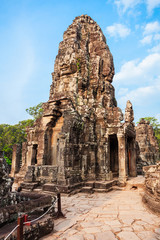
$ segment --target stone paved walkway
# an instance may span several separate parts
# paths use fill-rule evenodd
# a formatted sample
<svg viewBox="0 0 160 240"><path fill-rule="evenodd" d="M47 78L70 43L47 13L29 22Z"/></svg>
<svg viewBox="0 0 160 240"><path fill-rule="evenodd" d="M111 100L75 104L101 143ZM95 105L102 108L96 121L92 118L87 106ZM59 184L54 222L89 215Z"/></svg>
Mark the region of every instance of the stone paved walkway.
<svg viewBox="0 0 160 240"><path fill-rule="evenodd" d="M160 239L160 217L152 213L146 208L142 202L142 197L143 191L141 187L135 188L131 188L130 184L123 190L113 190L112 192L104 193L97 193L91 194L79 193L70 197L62 196L62 201L63 211L66 217L67 218L55 220L55 232L41 239L47 240L67 240L117 240L115 239L124 240L155 240ZM138 178L133 182L135 183L140 180Z"/></svg>

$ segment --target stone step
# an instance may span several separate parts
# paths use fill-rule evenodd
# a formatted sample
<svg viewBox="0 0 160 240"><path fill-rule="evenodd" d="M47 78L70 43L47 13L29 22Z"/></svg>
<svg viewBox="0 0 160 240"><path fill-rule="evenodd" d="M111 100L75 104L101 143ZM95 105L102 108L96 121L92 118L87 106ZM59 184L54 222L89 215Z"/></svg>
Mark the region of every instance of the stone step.
<svg viewBox="0 0 160 240"><path fill-rule="evenodd" d="M105 188L103 189L107 188L112 185L112 186L117 184L117 179L113 179L115 180L107 181L90 181L84 182L84 185L87 186L95 188Z"/></svg>
<svg viewBox="0 0 160 240"><path fill-rule="evenodd" d="M30 182L22 182L24 183L20 183L22 184L20 185L23 190L25 189L26 190L32 190L36 188L39 184L39 182L32 182L34 183Z"/></svg>
<svg viewBox="0 0 160 240"><path fill-rule="evenodd" d="M95 185L95 181L89 181L85 182L85 184L86 187L92 187L93 189Z"/></svg>
<svg viewBox="0 0 160 240"><path fill-rule="evenodd" d="M88 193L93 193L93 188L89 186L86 186L81 188L81 192Z"/></svg>
<svg viewBox="0 0 160 240"><path fill-rule="evenodd" d="M56 184L48 183L47 183L43 185L42 189L43 191L56 192L58 190Z"/></svg>
<svg viewBox="0 0 160 240"><path fill-rule="evenodd" d="M116 185L117 183L117 181L116 180L113 180L109 181L96 181L95 184L95 188L98 189L107 189L111 188L111 187Z"/></svg>
<svg viewBox="0 0 160 240"><path fill-rule="evenodd" d="M35 192L41 193L42 191L42 187L38 186L40 187L38 187L32 190Z"/></svg>
<svg viewBox="0 0 160 240"><path fill-rule="evenodd" d="M102 193L112 191L114 189L111 187L107 189L102 189L94 188L93 191L95 192Z"/></svg>
<svg viewBox="0 0 160 240"><path fill-rule="evenodd" d="M112 182L95 182L95 188L98 189L106 189L111 187L112 186Z"/></svg>
<svg viewBox="0 0 160 240"><path fill-rule="evenodd" d="M68 194L75 191L79 191L83 185L83 182L78 182L80 183L76 183L71 185L60 185L52 183L47 183L42 186L42 191L47 192L47 191L50 192L57 193L55 192L68 193Z"/></svg>
<svg viewBox="0 0 160 240"><path fill-rule="evenodd" d="M118 172L113 172L112 175L113 173L113 178L118 178L119 174Z"/></svg>
<svg viewBox="0 0 160 240"><path fill-rule="evenodd" d="M121 187L116 185L112 187L112 189L118 191L122 191L126 189L126 187Z"/></svg>
<svg viewBox="0 0 160 240"><path fill-rule="evenodd" d="M62 185L57 185L58 188L61 193L72 193L70 192L74 191L78 189L82 189L80 188L84 185L83 182L77 182L79 183L75 183L71 185L64 185L66 186Z"/></svg>
<svg viewBox="0 0 160 240"><path fill-rule="evenodd" d="M109 188L109 191L113 186L117 185L117 181L119 180L115 179L114 179L110 181L88 181L83 184L86 185L82 188L82 192L87 192L96 191L97 188L99 192L107 192ZM99 190L102 189L102 191Z"/></svg>

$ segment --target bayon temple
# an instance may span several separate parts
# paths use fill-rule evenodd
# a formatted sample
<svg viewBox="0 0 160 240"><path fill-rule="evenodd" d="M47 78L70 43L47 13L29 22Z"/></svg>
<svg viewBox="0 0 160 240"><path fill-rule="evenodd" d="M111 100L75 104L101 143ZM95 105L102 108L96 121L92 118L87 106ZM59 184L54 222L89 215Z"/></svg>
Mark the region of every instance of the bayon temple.
<svg viewBox="0 0 160 240"><path fill-rule="evenodd" d="M37 120L32 128L27 129L27 140L22 146L22 154L18 145L14 145L12 163L11 176L14 177L14 188L21 186L24 188L41 186L43 190L55 191L57 188L62 192L68 192L76 188L84 186L84 183L91 182L104 182L116 180L117 184L124 186L128 177L135 177L137 174L137 165L141 170L143 165L147 165L148 159L150 164L154 164L158 158L158 145L151 126L142 121L135 129L133 108L129 99L127 102L124 116L115 99L115 92L112 82L114 74L114 69L113 58L101 29L87 14L76 18L64 33L63 40L59 45L58 55L56 57L50 90L49 101L43 104L43 116Z"/></svg>

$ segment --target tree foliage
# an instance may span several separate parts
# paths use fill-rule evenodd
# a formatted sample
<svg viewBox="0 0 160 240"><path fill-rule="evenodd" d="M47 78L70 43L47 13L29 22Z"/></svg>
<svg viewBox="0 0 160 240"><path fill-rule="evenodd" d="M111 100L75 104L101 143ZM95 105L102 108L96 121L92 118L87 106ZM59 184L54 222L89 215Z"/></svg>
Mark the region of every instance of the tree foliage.
<svg viewBox="0 0 160 240"><path fill-rule="evenodd" d="M43 113L43 111L42 104L44 103L39 103L38 105L31 107L27 109L26 108L26 112L34 118L34 120L35 120L41 117Z"/></svg>
<svg viewBox="0 0 160 240"><path fill-rule="evenodd" d="M139 122L138 123L143 119L150 122L151 127L152 126L155 133L155 135L158 141L159 147L159 151L160 149L160 124L156 118L154 117L143 117L145 118L140 118Z"/></svg>
<svg viewBox="0 0 160 240"><path fill-rule="evenodd" d="M25 120L21 121L17 124L16 125L0 124L0 150L5 152L4 153L5 157L8 162L12 159L12 148L15 143L20 143L20 144L25 141L26 141L26 133L25 131L26 127L30 127L33 125L34 121L35 120L29 119L29 120Z"/></svg>
<svg viewBox="0 0 160 240"><path fill-rule="evenodd" d="M38 105L31 107L25 110L33 117L33 120L31 119L21 121L17 124L13 125L5 124L0 124L0 150L3 151L4 151L4 156L9 165L10 163L11 165L12 153L12 149L14 144L20 144L25 141L27 136L26 133L26 127L30 127L33 126L34 121L40 117L42 116L43 111L42 107L42 103L39 103Z"/></svg>

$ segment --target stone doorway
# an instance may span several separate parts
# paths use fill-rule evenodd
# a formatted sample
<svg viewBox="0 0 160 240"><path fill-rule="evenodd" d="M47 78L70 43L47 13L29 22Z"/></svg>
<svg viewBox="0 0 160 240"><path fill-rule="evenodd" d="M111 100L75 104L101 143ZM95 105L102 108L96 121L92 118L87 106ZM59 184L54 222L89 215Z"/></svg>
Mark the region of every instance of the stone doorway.
<svg viewBox="0 0 160 240"><path fill-rule="evenodd" d="M37 151L38 145L37 144L33 144L32 152L32 156L31 165L33 165L37 164Z"/></svg>
<svg viewBox="0 0 160 240"><path fill-rule="evenodd" d="M109 136L110 156L110 170L113 174L113 177L118 177L119 175L119 170L118 155L118 141L117 136L118 135L114 134Z"/></svg>
<svg viewBox="0 0 160 240"><path fill-rule="evenodd" d="M54 122L53 125L51 121L50 126L48 129L46 133L45 147L46 153L45 165L57 165L58 152L59 146L59 134L61 131L63 124L63 117L61 117L57 120L56 125ZM55 125L53 128L54 123Z"/></svg>

